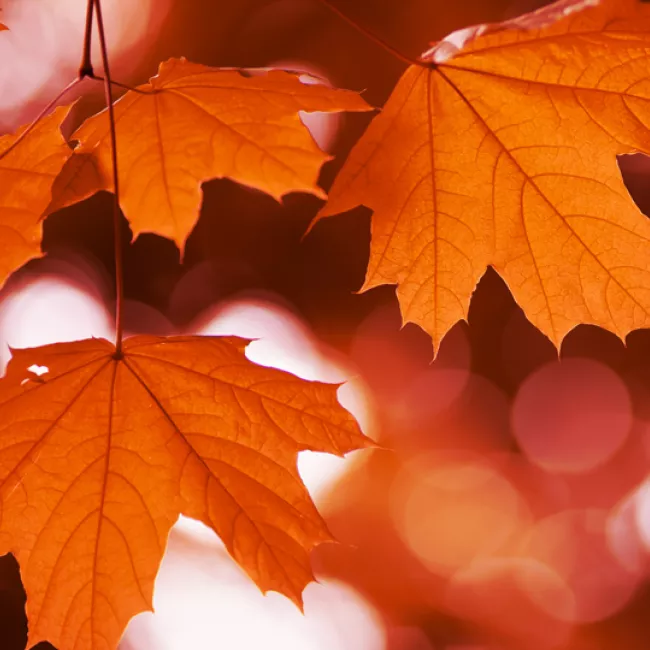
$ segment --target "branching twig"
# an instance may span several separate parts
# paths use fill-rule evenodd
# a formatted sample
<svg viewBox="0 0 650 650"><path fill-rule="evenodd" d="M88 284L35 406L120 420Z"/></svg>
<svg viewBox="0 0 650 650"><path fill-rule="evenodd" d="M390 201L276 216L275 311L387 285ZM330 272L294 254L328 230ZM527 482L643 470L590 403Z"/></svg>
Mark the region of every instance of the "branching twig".
<svg viewBox="0 0 650 650"><path fill-rule="evenodd" d="M94 6L94 0L88 0L86 15L86 21L84 37L84 46L78 76L64 88L46 105L32 121L29 125L7 149L0 153L0 160L10 153L16 146L30 134L44 116L45 117L51 110L62 98L66 94L75 87L86 77L95 78L92 65L91 58L92 26Z"/></svg>
<svg viewBox="0 0 650 650"><path fill-rule="evenodd" d="M84 44L81 63L79 70L79 78L89 77L93 78L94 74L91 57L92 37L92 30L94 6L94 0L87 0L86 20L84 38Z"/></svg>

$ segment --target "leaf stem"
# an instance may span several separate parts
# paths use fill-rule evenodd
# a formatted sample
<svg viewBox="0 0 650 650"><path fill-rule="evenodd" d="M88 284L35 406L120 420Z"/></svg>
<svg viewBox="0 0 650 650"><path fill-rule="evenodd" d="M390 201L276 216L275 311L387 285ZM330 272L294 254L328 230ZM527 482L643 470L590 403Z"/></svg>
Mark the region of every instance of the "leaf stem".
<svg viewBox="0 0 650 650"><path fill-rule="evenodd" d="M79 71L79 78L82 79L85 77L93 77L94 73L91 58L92 34L92 29L94 6L94 0L87 0L86 21L85 26L83 51Z"/></svg>
<svg viewBox="0 0 650 650"><path fill-rule="evenodd" d="M9 147L0 154L0 161L7 155L23 140L30 134L44 116L47 115L63 96L67 93L83 80L78 76L65 87L45 106L26 128Z"/></svg>
<svg viewBox="0 0 650 650"><path fill-rule="evenodd" d="M409 65L415 65L421 67L431 67L427 63L410 57L402 53L373 32L344 13L329 0L319 0L319 2L328 8L332 12L353 27L380 47L401 61Z"/></svg>
<svg viewBox="0 0 650 650"><path fill-rule="evenodd" d="M116 314L115 318L116 328L115 349L115 359L121 359L122 352L123 325L122 321L123 299L123 272L121 230L121 218L119 200L119 188L116 129L108 55L100 0L92 0L95 6L103 68L105 73L104 88L110 127L111 157L113 181L114 186L113 219L115 263L116 298Z"/></svg>

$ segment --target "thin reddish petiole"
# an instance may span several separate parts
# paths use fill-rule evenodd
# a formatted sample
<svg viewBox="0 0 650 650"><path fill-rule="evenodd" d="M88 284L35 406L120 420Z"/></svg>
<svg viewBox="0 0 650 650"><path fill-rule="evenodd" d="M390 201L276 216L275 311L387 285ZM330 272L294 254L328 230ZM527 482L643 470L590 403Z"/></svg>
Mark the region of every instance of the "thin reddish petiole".
<svg viewBox="0 0 650 650"><path fill-rule="evenodd" d="M48 114L51 110L62 98L66 94L76 86L86 77L95 78L92 67L90 50L91 50L92 27L94 0L88 0L86 15L86 21L84 37L84 47L78 77L72 81L55 96L39 113L8 149L0 153L0 160L10 153L21 141L25 139L36 126L44 116Z"/></svg>
<svg viewBox="0 0 650 650"><path fill-rule="evenodd" d="M71 82L54 97L39 113L29 125L7 149L0 153L0 160L10 153L22 140L24 140L37 125L42 118L50 112L53 107L57 104L62 97L83 80L78 77Z"/></svg>
<svg viewBox="0 0 650 650"><path fill-rule="evenodd" d="M372 41L398 59L409 65L414 65L422 67L431 67L426 62L411 58L398 50L371 31L351 18L328 0L318 0L331 11Z"/></svg>
<svg viewBox="0 0 650 650"><path fill-rule="evenodd" d="M104 88L110 127L111 156L114 194L113 212L116 294L116 310L115 321L116 325L115 354L116 359L122 358L122 350L123 326L122 320L123 298L123 272L121 230L121 218L119 200L119 184L117 154L117 143L111 81L107 48L100 0L94 0L99 37L102 60L105 75L104 82Z"/></svg>

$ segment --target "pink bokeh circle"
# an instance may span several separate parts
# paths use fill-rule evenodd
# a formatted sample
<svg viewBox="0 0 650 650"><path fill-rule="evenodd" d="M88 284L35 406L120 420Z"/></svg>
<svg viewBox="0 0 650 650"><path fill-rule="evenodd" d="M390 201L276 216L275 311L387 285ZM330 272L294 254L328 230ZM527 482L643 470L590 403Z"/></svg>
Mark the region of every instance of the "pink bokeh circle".
<svg viewBox="0 0 650 650"><path fill-rule="evenodd" d="M627 389L621 378L607 366L589 359L575 358L548 363L524 381L514 401L511 417L512 428L515 438L530 461L550 472L571 473L587 472L607 462L627 439L633 421L631 400Z"/></svg>

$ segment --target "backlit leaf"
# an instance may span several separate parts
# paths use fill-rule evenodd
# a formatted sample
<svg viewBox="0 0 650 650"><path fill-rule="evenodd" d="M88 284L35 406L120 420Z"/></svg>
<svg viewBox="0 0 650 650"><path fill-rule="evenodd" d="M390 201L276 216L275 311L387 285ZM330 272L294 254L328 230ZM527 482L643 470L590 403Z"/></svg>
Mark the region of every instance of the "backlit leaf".
<svg viewBox="0 0 650 650"><path fill-rule="evenodd" d="M143 232L153 232L174 240L181 249L198 218L201 201L201 182L218 177L226 177L268 193L277 198L291 191L305 191L324 197L316 182L321 165L330 158L320 150L299 118L298 111L363 111L371 109L357 93L301 83L298 75L276 70L266 71L251 76L237 70L212 68L179 59L161 63L158 75L121 98L115 106L122 208L136 236ZM102 189L112 190L108 117L105 111L86 121L72 137L81 143L57 183L49 212L81 200Z"/></svg>
<svg viewBox="0 0 650 650"><path fill-rule="evenodd" d="M15 351L5 378L0 381L0 552L12 551L19 561L27 595L30 643L48 640L60 650L102 650L115 647L130 617L151 607L153 584L170 529L180 513L199 519L215 530L234 557L263 590L277 590L300 604L303 587L312 579L308 551L330 536L296 470L297 451L309 449L339 454L368 445L351 415L336 402L336 386L306 381L281 371L252 364L243 354L246 341L238 338L141 336L125 340L123 357L116 360L114 346L101 338ZM31 370L35 365L48 369L38 377Z"/></svg>
<svg viewBox="0 0 650 650"><path fill-rule="evenodd" d="M373 209L371 254L364 289L387 283L396 284L404 321L416 322L430 334L436 347L453 324L467 316L470 297L487 265L492 265L504 279L527 317L557 345L579 323L595 324L624 337L630 330L650 325L650 224L630 199L617 166L616 155L633 152L650 152L650 5L633 0L561 2L505 24L470 28L450 35L421 57L429 67L412 66L406 71L386 105L353 150L330 191L329 201L318 217L329 216L363 204Z"/></svg>

